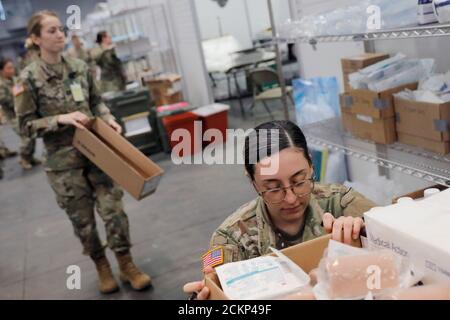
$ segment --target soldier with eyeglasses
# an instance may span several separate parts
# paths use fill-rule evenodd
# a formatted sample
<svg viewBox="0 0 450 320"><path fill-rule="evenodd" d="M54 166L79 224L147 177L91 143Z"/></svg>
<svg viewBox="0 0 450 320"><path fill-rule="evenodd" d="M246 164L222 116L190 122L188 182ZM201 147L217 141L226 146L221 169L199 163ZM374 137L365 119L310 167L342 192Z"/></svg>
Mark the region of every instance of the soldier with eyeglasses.
<svg viewBox="0 0 450 320"><path fill-rule="evenodd" d="M245 172L259 197L242 206L226 219L212 235L209 252L214 251L215 255L222 255L222 259L213 259L214 263L203 268L205 273L212 272L214 267L221 264L254 258L270 253L270 247L282 249L331 233L334 240L349 243L354 239L358 239L364 228L363 214L376 205L354 190L338 184L320 184L314 182L314 171L305 136L298 126L288 121L270 121L255 128L256 139L246 136L244 148ZM209 295L209 291L202 281L189 283L184 286L184 292L193 294L197 299L206 299ZM267 170L266 165L269 161L275 170ZM258 156L261 150L265 152L263 157ZM256 161L250 161L256 156Z"/></svg>

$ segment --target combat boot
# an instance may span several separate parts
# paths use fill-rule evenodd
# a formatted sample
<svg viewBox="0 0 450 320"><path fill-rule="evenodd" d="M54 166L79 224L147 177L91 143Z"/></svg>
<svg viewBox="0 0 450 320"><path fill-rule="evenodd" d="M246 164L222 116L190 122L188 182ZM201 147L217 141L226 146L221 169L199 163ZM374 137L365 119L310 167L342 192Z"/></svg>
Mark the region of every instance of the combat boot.
<svg viewBox="0 0 450 320"><path fill-rule="evenodd" d="M29 161L25 159L21 159L19 162L23 169L26 170L31 170L33 166L32 165Z"/></svg>
<svg viewBox="0 0 450 320"><path fill-rule="evenodd" d="M5 147L0 150L0 154L5 158L9 158L14 157L18 154L16 151L12 151L9 149Z"/></svg>
<svg viewBox="0 0 450 320"><path fill-rule="evenodd" d="M133 289L137 290L141 290L146 288L151 285L151 280L150 276L149 276L138 269L133 262L131 255L129 251L123 253L116 253L116 257L119 264L120 272L120 277L121 281L125 282L129 282Z"/></svg>
<svg viewBox="0 0 450 320"><path fill-rule="evenodd" d="M32 157L30 161L30 162L32 166L36 166L42 164L42 161L40 159Z"/></svg>
<svg viewBox="0 0 450 320"><path fill-rule="evenodd" d="M99 258L93 259L94 263L95 263L98 274L99 280L99 288L100 292L106 294L115 292L119 290L119 286L113 276L110 265L105 255Z"/></svg>

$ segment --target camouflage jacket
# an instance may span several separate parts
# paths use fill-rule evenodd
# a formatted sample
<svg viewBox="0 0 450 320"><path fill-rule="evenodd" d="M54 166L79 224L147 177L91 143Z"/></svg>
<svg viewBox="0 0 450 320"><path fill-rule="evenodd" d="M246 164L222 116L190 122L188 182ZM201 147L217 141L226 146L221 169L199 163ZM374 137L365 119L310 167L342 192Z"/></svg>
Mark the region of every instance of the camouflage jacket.
<svg viewBox="0 0 450 320"><path fill-rule="evenodd" d="M112 81L116 80L124 83L123 69L121 60L117 56L114 48L108 49L104 49L99 46L96 47L91 50L91 57L100 68L101 70L101 81Z"/></svg>
<svg viewBox="0 0 450 320"><path fill-rule="evenodd" d="M303 230L296 239L289 239L273 226L262 198L260 197L242 206L224 221L214 233L211 239L210 248L223 247L224 263L249 259L268 254L270 246L281 249L324 235L325 231L322 225L322 218L324 213L329 212L335 217L346 216L362 217L365 212L376 205L351 188L336 184L326 185L316 184L308 206L305 211L305 221Z"/></svg>
<svg viewBox="0 0 450 320"><path fill-rule="evenodd" d="M14 85L14 80L12 79L8 79L1 76L0 77L0 104L8 120L10 121L15 118L14 104L14 100L12 92L12 89Z"/></svg>
<svg viewBox="0 0 450 320"><path fill-rule="evenodd" d="M55 69L47 64L40 58L26 67L21 73L17 85L21 90L16 94L14 102L21 134L31 138L42 137L47 151L46 170L53 171L84 167L87 163L87 159L72 146L72 141L75 129L73 126L57 124L58 115L70 113L77 111L84 113L89 117L97 116L106 121L114 118L102 100L97 87L85 62L75 59L62 57L61 66L62 75L58 73ZM83 94L82 101L75 101L71 87L74 85L80 85Z"/></svg>

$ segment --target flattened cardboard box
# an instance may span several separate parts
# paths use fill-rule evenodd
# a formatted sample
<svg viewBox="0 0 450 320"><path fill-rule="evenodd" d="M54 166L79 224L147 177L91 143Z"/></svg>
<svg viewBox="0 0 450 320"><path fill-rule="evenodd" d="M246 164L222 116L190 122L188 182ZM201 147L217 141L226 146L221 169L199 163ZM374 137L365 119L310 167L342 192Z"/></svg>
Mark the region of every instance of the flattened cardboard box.
<svg viewBox="0 0 450 320"><path fill-rule="evenodd" d="M136 199L139 200L155 192L163 173L162 169L142 153L101 119L97 118L89 124L85 130L77 129L74 136L73 145L85 156L96 165L124 189Z"/></svg>
<svg viewBox="0 0 450 320"><path fill-rule="evenodd" d="M308 274L313 269L318 267L319 263L323 256L325 250L328 246L329 240L331 239L331 235L327 235L292 246L280 251L283 253L300 267ZM214 273L205 275L205 285L209 288L210 292L209 300L229 300L229 299L222 290L219 279L216 273ZM352 246L361 247L361 242L359 239L353 241Z"/></svg>
<svg viewBox="0 0 450 320"><path fill-rule="evenodd" d="M393 94L404 90L405 89L416 90L418 83L411 83L379 92L376 92L364 89L351 89L346 95L350 98L346 98L344 107L348 108L353 113L368 116L378 119L390 118L395 116Z"/></svg>
<svg viewBox="0 0 450 320"><path fill-rule="evenodd" d="M397 97L395 97L394 102L396 118L396 123L397 131L402 133L440 142L450 142L450 102L440 104L430 103L408 100Z"/></svg>

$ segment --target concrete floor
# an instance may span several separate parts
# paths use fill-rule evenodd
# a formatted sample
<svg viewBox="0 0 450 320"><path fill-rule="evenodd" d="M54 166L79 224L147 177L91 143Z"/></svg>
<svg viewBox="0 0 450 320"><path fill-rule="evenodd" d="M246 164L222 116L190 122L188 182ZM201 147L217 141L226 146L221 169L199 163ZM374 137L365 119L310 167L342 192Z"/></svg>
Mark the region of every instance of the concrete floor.
<svg viewBox="0 0 450 320"><path fill-rule="evenodd" d="M243 165L173 165L169 155L161 153L150 157L165 170L165 174L155 194L138 202L128 195L124 197L125 206L130 222L130 228L133 245L132 251L136 264L153 277L153 288L142 292L135 292L127 285L122 285L119 292L109 295L103 295L98 292L95 267L88 257L81 255L81 246L66 215L57 205L52 191L41 166L24 173L18 163L18 157L5 160L5 177L0 182L0 299L186 299L181 287L184 283L201 278L200 257L207 250L211 234L220 223L239 206L252 199L255 195L243 173ZM263 107L259 105L252 118L245 121L241 119L237 103L233 100L229 116L229 127L234 128L249 128L269 119ZM69 265L78 265L81 270L81 289L68 290L65 282L69 276L66 272ZM19 140L9 126L2 126L1 137L11 149L18 150ZM113 267L113 272L117 275L117 264L112 254L108 249L108 256ZM101 238L105 239L103 224L99 219L97 224ZM283 114L279 106L275 107L275 118L281 119ZM37 156L41 156L42 144L39 139ZM244 104L249 106L250 100L244 99Z"/></svg>

